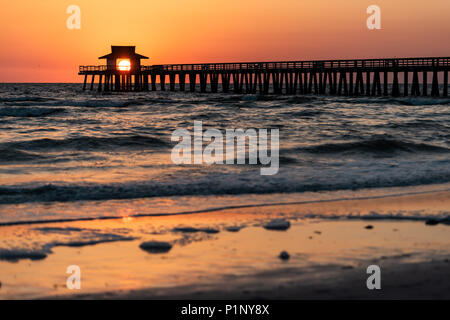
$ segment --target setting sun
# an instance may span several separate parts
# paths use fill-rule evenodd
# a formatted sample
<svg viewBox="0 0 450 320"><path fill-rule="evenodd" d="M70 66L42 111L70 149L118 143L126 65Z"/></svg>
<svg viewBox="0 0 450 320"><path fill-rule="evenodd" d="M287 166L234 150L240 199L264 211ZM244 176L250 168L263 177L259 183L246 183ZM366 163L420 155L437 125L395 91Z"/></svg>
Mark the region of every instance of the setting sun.
<svg viewBox="0 0 450 320"><path fill-rule="evenodd" d="M130 60L126 59L123 59L118 61L118 70L123 71L130 71L131 67L131 65Z"/></svg>

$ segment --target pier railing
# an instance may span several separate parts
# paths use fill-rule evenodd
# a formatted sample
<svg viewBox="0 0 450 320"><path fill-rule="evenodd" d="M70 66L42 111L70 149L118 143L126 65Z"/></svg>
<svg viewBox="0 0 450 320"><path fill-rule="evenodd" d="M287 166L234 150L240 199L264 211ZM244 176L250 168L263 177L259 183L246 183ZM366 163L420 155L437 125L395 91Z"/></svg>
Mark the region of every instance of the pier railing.
<svg viewBox="0 0 450 320"><path fill-rule="evenodd" d="M104 65L100 65L96 66L79 66L79 72L89 72L106 71L108 68L108 66Z"/></svg>
<svg viewBox="0 0 450 320"><path fill-rule="evenodd" d="M313 69L357 68L380 68L403 67L413 67L417 66L424 67L450 66L450 57L445 57L439 58L434 57L430 58L422 58L380 59L341 60L326 60L304 61L270 62L256 62L234 63L191 64L181 64L161 65L145 66L141 67L142 71L151 71L155 70L160 71L224 71L257 70L266 70Z"/></svg>
<svg viewBox="0 0 450 320"><path fill-rule="evenodd" d="M373 68L416 67L435 67L450 66L450 57L432 57L428 58L414 58L370 59L348 60L325 60L303 61L271 62L255 62L233 63L186 64L173 64L163 65L141 66L141 72L162 71L232 71L255 70L281 70L304 69L330 69L353 68ZM79 66L80 73L89 72L114 71L118 70L104 65L97 66Z"/></svg>

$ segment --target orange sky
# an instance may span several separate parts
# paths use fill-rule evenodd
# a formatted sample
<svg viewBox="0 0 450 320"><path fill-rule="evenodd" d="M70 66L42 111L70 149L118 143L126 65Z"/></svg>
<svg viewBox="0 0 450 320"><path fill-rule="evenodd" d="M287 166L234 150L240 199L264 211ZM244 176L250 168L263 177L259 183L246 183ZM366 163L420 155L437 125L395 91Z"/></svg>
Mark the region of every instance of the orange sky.
<svg viewBox="0 0 450 320"><path fill-rule="evenodd" d="M293 60L337 58L360 58L422 56L450 56L450 0L210 0L41 0L0 0L1 7L0 32L0 82L79 82L78 65L102 64L96 58L110 52L110 45L137 45L137 52L151 57L145 64L250 61ZM366 26L366 8L373 4L381 6L381 30L368 30ZM66 10L71 3L81 7L81 30L69 30L66 26L67 15Z"/></svg>

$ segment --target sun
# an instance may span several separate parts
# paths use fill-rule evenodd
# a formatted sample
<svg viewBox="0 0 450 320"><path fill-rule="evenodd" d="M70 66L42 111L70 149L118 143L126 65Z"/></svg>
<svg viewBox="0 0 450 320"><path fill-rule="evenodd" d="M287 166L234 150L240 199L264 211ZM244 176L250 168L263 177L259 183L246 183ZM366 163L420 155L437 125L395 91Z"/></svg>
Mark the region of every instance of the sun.
<svg viewBox="0 0 450 320"><path fill-rule="evenodd" d="M118 65L118 70L123 71L130 71L131 67L131 65L130 60L126 59L122 59L124 60L119 60Z"/></svg>

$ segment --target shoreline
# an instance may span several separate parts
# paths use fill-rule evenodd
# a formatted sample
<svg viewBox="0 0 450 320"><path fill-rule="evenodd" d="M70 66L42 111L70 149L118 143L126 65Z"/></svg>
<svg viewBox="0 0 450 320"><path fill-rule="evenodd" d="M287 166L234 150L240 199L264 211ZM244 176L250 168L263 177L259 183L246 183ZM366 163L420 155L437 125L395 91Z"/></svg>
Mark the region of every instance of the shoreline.
<svg viewBox="0 0 450 320"><path fill-rule="evenodd" d="M450 257L449 225L426 225L424 219L384 219L383 214L404 216L445 214L450 206L450 190L430 193L376 198L228 209L187 215L142 217L46 224L41 227L34 225L5 226L0 228L1 237L20 246L26 245L26 239L33 239L34 244L52 245L43 259L34 261L23 259L12 261L0 260L0 299L101 299L118 298L122 299L217 298L329 299L333 298L364 299L373 297L390 299L413 298L448 298L450 283L447 264ZM379 264L382 269L382 296L365 288L366 270L369 263ZM68 290L65 285L67 277L66 270L68 265L79 265L82 271L82 291ZM162 241L172 245L170 252L158 254L146 252L139 247L144 241ZM275 218L290 221L290 228L282 231L267 230L264 226ZM287 251L291 258L285 262L278 257L282 251ZM412 288L418 295L407 296Z"/></svg>
<svg viewBox="0 0 450 320"><path fill-rule="evenodd" d="M140 213L136 209L126 215L130 218L138 218L168 216L177 216L207 213L237 209L290 206L295 205L315 204L344 201L363 200L371 200L409 196L417 196L450 191L450 183L400 187L378 188L352 190L343 190L295 193L263 194L221 195L220 196L210 195L162 197L135 199L121 199L78 201L72 202L5 204L0 205L0 212L5 208L21 208L25 210L31 206L41 206L50 207L54 206L57 211L71 206L76 207L101 202L104 204L109 203L120 206L121 203L147 202L178 199L188 202L188 206L175 206L181 209L180 211L163 212L166 206L158 207L147 213ZM81 217L38 220L0 221L0 227L41 224L66 223L88 221L122 219L122 215L101 215L90 217L81 216ZM221 206L205 207L199 206L192 210L186 210L195 203L211 200L216 203L218 198L224 199ZM301 197L302 201L293 201L297 197ZM281 198L281 202L275 201ZM3 212L8 215L8 211Z"/></svg>

